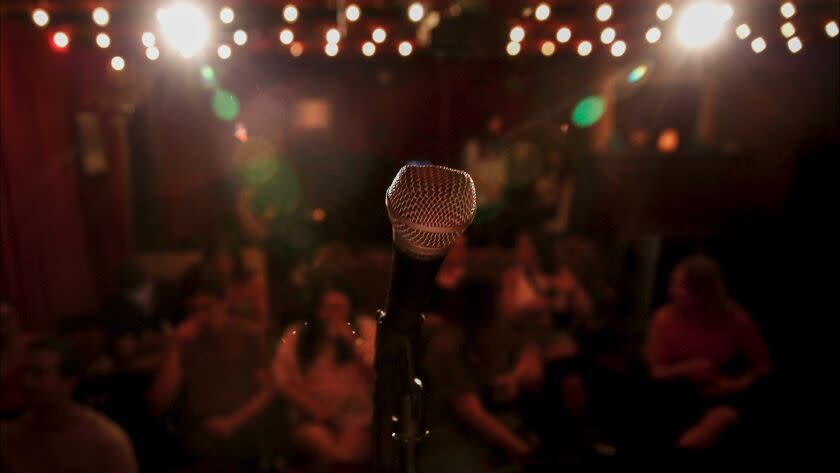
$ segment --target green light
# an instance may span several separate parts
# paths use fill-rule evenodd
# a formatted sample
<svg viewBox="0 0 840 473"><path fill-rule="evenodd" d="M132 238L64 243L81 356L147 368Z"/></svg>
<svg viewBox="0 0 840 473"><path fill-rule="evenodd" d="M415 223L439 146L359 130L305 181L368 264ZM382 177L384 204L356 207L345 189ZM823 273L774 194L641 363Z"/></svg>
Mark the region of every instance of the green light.
<svg viewBox="0 0 840 473"><path fill-rule="evenodd" d="M634 83L638 81L643 78L646 74L648 69L646 65L640 65L635 68L628 74L627 79L628 83Z"/></svg>
<svg viewBox="0 0 840 473"><path fill-rule="evenodd" d="M225 89L218 89L214 91L212 99L212 108L217 117L225 121L232 121L239 115L240 105L236 96L231 92Z"/></svg>
<svg viewBox="0 0 840 473"><path fill-rule="evenodd" d="M215 76L215 72L214 72L213 68L208 65L205 65L201 67L200 72L203 79L207 81L211 81L214 80Z"/></svg>
<svg viewBox="0 0 840 473"><path fill-rule="evenodd" d="M571 121L578 127L583 128L590 126L597 122L603 116L605 109L605 102L603 98L596 96L589 96L580 101L573 109L571 117Z"/></svg>

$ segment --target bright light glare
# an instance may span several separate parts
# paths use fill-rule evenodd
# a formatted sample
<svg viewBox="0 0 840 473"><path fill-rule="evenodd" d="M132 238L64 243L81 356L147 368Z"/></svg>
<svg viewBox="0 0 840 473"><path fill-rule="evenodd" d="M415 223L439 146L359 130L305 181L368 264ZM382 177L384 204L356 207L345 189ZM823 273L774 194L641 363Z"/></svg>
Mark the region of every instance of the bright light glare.
<svg viewBox="0 0 840 473"><path fill-rule="evenodd" d="M327 43L337 43L341 40L341 35L339 31L335 28L331 28L326 32L325 37Z"/></svg>
<svg viewBox="0 0 840 473"><path fill-rule="evenodd" d="M141 43L146 47L151 47L155 45L156 43L156 38L154 34L150 32L147 31L142 34L141 39Z"/></svg>
<svg viewBox="0 0 840 473"><path fill-rule="evenodd" d="M339 50L338 45L334 43L328 43L325 47L325 52L329 57L333 57L337 55Z"/></svg>
<svg viewBox="0 0 840 473"><path fill-rule="evenodd" d="M241 46L247 43L248 37L247 33L243 30L239 30L235 31L233 35L233 40L236 45Z"/></svg>
<svg viewBox="0 0 840 473"><path fill-rule="evenodd" d="M108 34L104 33L99 33L96 37L96 42L97 46L104 49L109 47L111 43L111 40Z"/></svg>
<svg viewBox="0 0 840 473"><path fill-rule="evenodd" d="M221 8L219 13L219 17L221 22L226 24L230 24L235 19L235 14L232 8L226 6Z"/></svg>
<svg viewBox="0 0 840 473"><path fill-rule="evenodd" d="M596 9L595 16L599 21L604 22L608 20L612 17L613 13L613 9L611 5L607 3L603 3Z"/></svg>
<svg viewBox="0 0 840 473"><path fill-rule="evenodd" d="M789 38L795 34L796 30L794 26L791 22L785 22L780 28L781 33L785 38Z"/></svg>
<svg viewBox="0 0 840 473"><path fill-rule="evenodd" d="M751 33L751 30L749 26L745 23L738 26L735 31L738 38L744 40L742 39L746 39Z"/></svg>
<svg viewBox="0 0 840 473"><path fill-rule="evenodd" d="M561 43L565 43L569 41L571 37L571 30L565 26L558 29L556 35L557 41Z"/></svg>
<svg viewBox="0 0 840 473"><path fill-rule="evenodd" d="M158 48L154 46L151 46L146 48L145 54L148 59L152 61L154 61L158 59L160 55L160 52Z"/></svg>
<svg viewBox="0 0 840 473"><path fill-rule="evenodd" d="M544 21L549 18L551 13L551 9L549 5L545 3L540 3L536 8L534 13L535 17L538 21Z"/></svg>
<svg viewBox="0 0 840 473"><path fill-rule="evenodd" d="M103 7L98 7L93 10L92 14L92 18L95 23L100 26L105 26L109 23L110 19L110 15L107 9Z"/></svg>
<svg viewBox="0 0 840 473"><path fill-rule="evenodd" d="M591 43L591 42L585 40L580 42L577 48L577 51L580 56L587 56L592 53L593 47Z"/></svg>
<svg viewBox="0 0 840 473"><path fill-rule="evenodd" d="M791 18L796 13L796 9L794 5L790 2L786 2L780 6L780 14L785 18Z"/></svg>
<svg viewBox="0 0 840 473"><path fill-rule="evenodd" d="M646 31L645 37L648 42L652 44L658 42L661 37L661 30L656 27L652 27Z"/></svg>
<svg viewBox="0 0 840 473"><path fill-rule="evenodd" d="M363 45L362 48L362 52L365 56L369 57L374 55L376 50L376 47L374 43L370 41L366 41Z"/></svg>
<svg viewBox="0 0 840 473"><path fill-rule="evenodd" d="M671 5L667 3L663 3L657 8L656 13L657 18L663 21L667 21L673 14L673 9Z"/></svg>
<svg viewBox="0 0 840 473"><path fill-rule="evenodd" d="M678 19L677 30L677 39L685 46L691 48L699 48L707 46L715 41L719 36L727 19L727 12L725 7L720 4L707 2L700 2L691 5L684 10Z"/></svg>
<svg viewBox="0 0 840 473"><path fill-rule="evenodd" d="M348 21L354 22L360 19L361 14L361 10L358 5L352 4L345 9L345 16Z"/></svg>
<svg viewBox="0 0 840 473"><path fill-rule="evenodd" d="M765 40L761 37L757 37L751 42L751 46L752 50L756 53L760 53L764 51L766 48L766 44Z"/></svg>
<svg viewBox="0 0 840 473"><path fill-rule="evenodd" d="M193 57L203 48L209 37L209 23L202 10L193 4L185 3L176 3L171 6L161 10L158 17L165 42L171 47L179 52L182 57L187 58Z"/></svg>
<svg viewBox="0 0 840 473"><path fill-rule="evenodd" d="M291 44L294 40L294 33L290 29L286 28L281 31L278 36L279 40L282 44L287 45Z"/></svg>
<svg viewBox="0 0 840 473"><path fill-rule="evenodd" d="M49 23L50 19L49 14L45 10L40 8L36 8L32 13L32 19L35 24L40 27L44 27Z"/></svg>
<svg viewBox="0 0 840 473"><path fill-rule="evenodd" d="M403 41L399 44L398 49L398 51L400 55L405 57L410 55L412 53L413 49L413 48L412 44L408 41Z"/></svg>
<svg viewBox="0 0 840 473"><path fill-rule="evenodd" d="M52 39L55 46L61 49L65 48L69 45L70 39L66 33L62 31L59 31L54 34Z"/></svg>
<svg viewBox="0 0 840 473"><path fill-rule="evenodd" d="M222 59L228 59L231 55L232 51L229 45L225 44L223 44L218 47L217 52L218 56Z"/></svg>
<svg viewBox="0 0 840 473"><path fill-rule="evenodd" d="M425 14L424 6L419 2L415 2L410 5L407 12L409 19L413 22L420 22Z"/></svg>
<svg viewBox="0 0 840 473"><path fill-rule="evenodd" d="M520 42L512 41L507 44L506 49L507 54L511 56L515 56L519 54L521 50L521 46Z"/></svg>
<svg viewBox="0 0 840 473"><path fill-rule="evenodd" d="M616 32L612 27L608 27L601 31L600 39L603 44L610 44L615 40L616 36Z"/></svg>
<svg viewBox="0 0 840 473"><path fill-rule="evenodd" d="M802 43L800 39L798 37L794 36L788 40L787 45L791 53L798 53L802 48Z"/></svg>
<svg viewBox="0 0 840 473"><path fill-rule="evenodd" d="M387 33L386 32L383 28L379 27L372 32L372 37L373 41L377 43L381 43L385 41L387 37Z"/></svg>
<svg viewBox="0 0 840 473"><path fill-rule="evenodd" d="M524 39L525 35L525 31L523 27L519 26L514 26L510 31L509 36L510 40L516 42L520 42Z"/></svg>
<svg viewBox="0 0 840 473"><path fill-rule="evenodd" d="M284 18L287 22L292 23L298 19L299 13L298 8L293 5L288 5L284 7L282 14Z"/></svg>
<svg viewBox="0 0 840 473"><path fill-rule="evenodd" d="M120 56L114 56L111 60L111 66L114 70L118 71L122 71L125 67L125 63L124 59Z"/></svg>
<svg viewBox="0 0 840 473"><path fill-rule="evenodd" d="M618 57L622 56L626 51L627 47L624 41L619 40L612 44L610 51L613 56Z"/></svg>
<svg viewBox="0 0 840 473"><path fill-rule="evenodd" d="M826 23L825 27L825 31L828 36L832 38L837 37L840 32L840 28L838 28L838 23L832 20Z"/></svg>

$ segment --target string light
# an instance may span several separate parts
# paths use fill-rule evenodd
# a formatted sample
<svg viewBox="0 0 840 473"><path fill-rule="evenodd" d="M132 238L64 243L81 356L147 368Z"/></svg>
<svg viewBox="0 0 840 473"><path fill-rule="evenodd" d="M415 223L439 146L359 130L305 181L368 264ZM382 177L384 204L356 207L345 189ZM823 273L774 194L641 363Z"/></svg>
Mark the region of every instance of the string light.
<svg viewBox="0 0 840 473"><path fill-rule="evenodd" d="M416 23L422 20L425 14L425 10L422 4L418 2L415 2L410 5L408 9L407 14L410 20Z"/></svg>
<svg viewBox="0 0 840 473"><path fill-rule="evenodd" d="M519 54L521 50L521 45L519 42L513 41L509 41L511 42L508 42L506 47L506 51L509 56L515 56Z"/></svg>
<svg viewBox="0 0 840 473"><path fill-rule="evenodd" d="M780 6L780 14L785 18L790 18L795 15L796 9L792 2L786 2Z"/></svg>
<svg viewBox="0 0 840 473"><path fill-rule="evenodd" d="M671 5L667 3L664 3L659 5L656 11L656 15L659 20L663 21L667 21L673 14L673 9Z"/></svg>
<svg viewBox="0 0 840 473"><path fill-rule="evenodd" d="M840 28L838 28L838 23L832 19L825 24L825 31L827 35L831 38L837 37L840 32Z"/></svg>
<svg viewBox="0 0 840 473"><path fill-rule="evenodd" d="M92 13L92 18L95 23L100 26L105 26L109 23L110 19L110 15L107 9L103 7L96 7Z"/></svg>
<svg viewBox="0 0 840 473"><path fill-rule="evenodd" d="M52 42L54 46L60 50L64 50L68 47L70 42L70 38L68 34L62 31L57 31L52 37Z"/></svg>
<svg viewBox="0 0 840 473"><path fill-rule="evenodd" d="M624 41L619 40L612 44L610 50L611 54L615 57L619 57L623 55L626 51L627 47Z"/></svg>
<svg viewBox="0 0 840 473"><path fill-rule="evenodd" d="M601 31L600 39L603 44L608 44L612 43L615 39L616 35L616 31L610 27L608 27Z"/></svg>
<svg viewBox="0 0 840 473"><path fill-rule="evenodd" d="M230 58L231 54L232 54L232 50L230 46L226 44L223 44L218 47L217 51L217 55L222 59L226 60L226 59Z"/></svg>
<svg viewBox="0 0 840 473"><path fill-rule="evenodd" d="M290 54L294 57L298 57L302 55L304 50L303 45L301 42L294 42L290 47L289 52L290 50Z"/></svg>
<svg viewBox="0 0 840 473"><path fill-rule="evenodd" d="M780 31L782 35L786 38L790 38L791 37L795 34L796 30L794 26L791 22L786 22L780 27Z"/></svg>
<svg viewBox="0 0 840 473"><path fill-rule="evenodd" d="M751 34L751 30L749 26L745 22L737 27L735 31L736 35L739 39L745 39Z"/></svg>
<svg viewBox="0 0 840 473"><path fill-rule="evenodd" d="M332 57L333 57L337 55L339 51L338 45L335 43L330 43L326 44L324 49L327 56Z"/></svg>
<svg viewBox="0 0 840 473"><path fill-rule="evenodd" d="M149 47L155 46L156 42L156 38L154 34L150 32L147 31L142 34L141 38L141 42L144 46L148 48Z"/></svg>
<svg viewBox="0 0 840 473"><path fill-rule="evenodd" d="M325 37L327 43L337 43L341 40L341 35L339 31L335 28L331 28L326 32Z"/></svg>
<svg viewBox="0 0 840 473"><path fill-rule="evenodd" d="M798 37L794 36L787 41L787 46L791 53L798 53L802 48L802 43L800 39Z"/></svg>
<svg viewBox="0 0 840 473"><path fill-rule="evenodd" d="M98 47L99 47L104 49L109 47L111 43L111 40L108 34L107 34L103 32L102 33L98 33L95 40Z"/></svg>
<svg viewBox="0 0 840 473"><path fill-rule="evenodd" d="M646 31L645 37L647 42L652 44L658 42L661 37L661 30L657 27L651 27Z"/></svg>
<svg viewBox="0 0 840 473"><path fill-rule="evenodd" d="M413 48L412 44L408 41L403 41L399 44L398 49L398 51L401 56L405 57L409 56L412 52Z"/></svg>
<svg viewBox="0 0 840 473"><path fill-rule="evenodd" d="M386 40L387 36L387 35L386 31L382 28L380 27L375 28L372 33L372 38L375 43L382 43Z"/></svg>
<svg viewBox="0 0 840 473"><path fill-rule="evenodd" d="M361 10L359 6L355 4L350 4L352 5L347 6L345 10L345 16L348 21L353 22L358 21L361 15Z"/></svg>
<svg viewBox="0 0 840 473"><path fill-rule="evenodd" d="M756 37L758 38L753 39L751 43L751 47L752 49L755 53L759 53L763 52L766 48L766 44L765 40L761 37Z"/></svg>
<svg viewBox="0 0 840 473"><path fill-rule="evenodd" d="M603 3L596 10L595 15L598 20L602 22L606 22L612 17L613 13L613 9L611 5L607 3Z"/></svg>
<svg viewBox="0 0 840 473"><path fill-rule="evenodd" d="M524 39L525 35L525 31L523 27L518 25L513 27L510 31L509 36L510 40L514 42L520 42Z"/></svg>
<svg viewBox="0 0 840 473"><path fill-rule="evenodd" d="M584 40L579 43L577 49L577 53L581 56L587 56L592 53L593 48L592 43L588 41Z"/></svg>
<svg viewBox="0 0 840 473"><path fill-rule="evenodd" d="M677 39L685 46L691 48L699 48L707 46L715 41L723 30L724 23L727 21L725 8L718 4L706 2L699 2L689 6L682 11L678 20L677 29Z"/></svg>
<svg viewBox="0 0 840 473"><path fill-rule="evenodd" d="M555 53L556 48L553 42L547 40L542 43L541 49L541 53L546 57L551 56Z"/></svg>
<svg viewBox="0 0 840 473"><path fill-rule="evenodd" d="M113 69L117 71L122 71L125 67L125 60L120 56L114 56L111 60L110 64Z"/></svg>
<svg viewBox="0 0 840 473"><path fill-rule="evenodd" d="M370 41L366 41L362 46L362 54L368 57L375 55L376 47L374 43Z"/></svg>
<svg viewBox="0 0 840 473"><path fill-rule="evenodd" d="M280 42L285 45L290 45L294 40L294 33L290 29L286 28L279 33L278 37Z"/></svg>
<svg viewBox="0 0 840 473"><path fill-rule="evenodd" d="M232 8L228 6L224 6L224 7L220 9L219 14L220 21L225 24L229 24L233 22L235 18L235 14Z"/></svg>
<svg viewBox="0 0 840 473"><path fill-rule="evenodd" d="M42 27L46 26L50 22L50 17L48 13L44 9L40 8L37 8L33 10L31 17L33 21L37 26Z"/></svg>
<svg viewBox="0 0 840 473"><path fill-rule="evenodd" d="M569 28L564 26L558 29L556 34L556 38L558 42L563 43L567 43L570 39L572 34Z"/></svg>
<svg viewBox="0 0 840 473"><path fill-rule="evenodd" d="M246 44L248 37L247 33L243 30L239 29L241 30L236 30L233 35L233 41L236 45L241 46L245 44Z"/></svg>
<svg viewBox="0 0 840 473"><path fill-rule="evenodd" d="M536 20L540 21L544 21L549 18L551 13L551 9L549 5L545 3L540 3L536 8L534 14Z"/></svg>
<svg viewBox="0 0 840 473"><path fill-rule="evenodd" d="M293 23L298 19L299 13L298 8L291 4L285 6L282 12L283 16L286 22Z"/></svg>
<svg viewBox="0 0 840 473"><path fill-rule="evenodd" d="M176 3L161 10L158 18L165 42L171 47L179 52L182 57L187 58L192 57L202 49L208 40L210 32L209 22L202 10L194 4L186 3Z"/></svg>
<svg viewBox="0 0 840 473"><path fill-rule="evenodd" d="M151 46L146 48L145 54L148 59L152 61L154 61L158 59L160 55L159 49L155 46Z"/></svg>

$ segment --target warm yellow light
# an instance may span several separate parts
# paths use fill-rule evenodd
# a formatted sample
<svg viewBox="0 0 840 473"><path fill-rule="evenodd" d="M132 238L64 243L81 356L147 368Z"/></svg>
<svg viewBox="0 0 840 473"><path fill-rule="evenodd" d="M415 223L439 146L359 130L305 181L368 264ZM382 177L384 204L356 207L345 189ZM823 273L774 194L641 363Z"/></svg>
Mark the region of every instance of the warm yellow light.
<svg viewBox="0 0 840 473"><path fill-rule="evenodd" d="M398 47L398 51L401 56L406 57L410 55L413 51L413 47L411 43L408 41L402 41L399 45Z"/></svg>
<svg viewBox="0 0 840 473"><path fill-rule="evenodd" d="M545 56L552 56L555 52L556 48L553 42L551 41L544 41L542 44L541 49L541 53Z"/></svg>
<svg viewBox="0 0 840 473"><path fill-rule="evenodd" d="M794 36L787 41L787 46L791 53L797 53L801 50L803 45L801 41L798 37Z"/></svg>
<svg viewBox="0 0 840 473"><path fill-rule="evenodd" d="M763 52L766 48L766 44L765 40L761 37L756 37L758 38L753 39L751 43L751 47L752 49L755 53L759 53Z"/></svg>
<svg viewBox="0 0 840 473"><path fill-rule="evenodd" d="M519 54L521 50L521 44L518 42L514 41L510 41L506 46L506 51L509 56L515 56Z"/></svg>
<svg viewBox="0 0 840 473"><path fill-rule="evenodd" d="M785 18L790 18L795 15L796 9L792 2L786 2L780 6L780 11L781 15Z"/></svg>
<svg viewBox="0 0 840 473"><path fill-rule="evenodd" d="M33 10L31 17L33 21L37 26L42 27L46 26L50 20L49 14L45 10L41 8L37 8Z"/></svg>
<svg viewBox="0 0 840 473"><path fill-rule="evenodd" d="M657 149L663 153L670 153L676 151L680 143L680 136L678 130L672 128L662 130L657 140Z"/></svg>
<svg viewBox="0 0 840 473"><path fill-rule="evenodd" d="M151 46L146 48L145 54L148 59L152 61L154 61L158 59L160 55L160 52L158 48L154 46Z"/></svg>
<svg viewBox="0 0 840 473"><path fill-rule="evenodd" d="M745 23L743 23L736 28L735 33L736 31L736 36L740 39L745 39L751 34L751 30L749 26Z"/></svg>
<svg viewBox="0 0 840 473"><path fill-rule="evenodd" d="M289 52L290 50L290 54L294 57L298 57L302 55L303 51L303 44L300 42L294 42L290 47Z"/></svg>
<svg viewBox="0 0 840 473"><path fill-rule="evenodd" d="M599 21L604 22L608 20L612 17L613 13L613 9L611 5L607 3L603 3L596 9L595 16Z"/></svg>
<svg viewBox="0 0 840 473"><path fill-rule="evenodd" d="M425 14L425 10L422 4L418 2L415 2L410 5L408 9L407 14L410 20L415 23L421 21Z"/></svg>
<svg viewBox="0 0 840 473"><path fill-rule="evenodd" d="M325 37L327 43L337 43L341 40L341 35L339 31L335 28L331 28L326 32Z"/></svg>
<svg viewBox="0 0 840 473"><path fill-rule="evenodd" d="M285 6L282 12L285 21L291 23L295 22L298 18L299 12L296 6L290 4Z"/></svg>
<svg viewBox="0 0 840 473"><path fill-rule="evenodd" d="M376 47L374 43L370 41L366 41L362 46L362 51L363 55L369 57L374 55L376 51Z"/></svg>
<svg viewBox="0 0 840 473"><path fill-rule="evenodd" d="M840 32L840 28L838 28L838 23L832 19L825 24L825 31L827 35L831 38L837 37Z"/></svg>
<svg viewBox="0 0 840 473"><path fill-rule="evenodd" d="M114 70L118 71L122 71L125 67L125 63L124 59L120 56L114 56L111 60L111 66Z"/></svg>
<svg viewBox="0 0 840 473"><path fill-rule="evenodd" d="M572 34L569 28L564 26L558 29L556 34L556 38L558 42L563 43L567 43L570 39Z"/></svg>
<svg viewBox="0 0 840 473"><path fill-rule="evenodd" d="M615 40L616 36L616 32L612 27L608 27L601 31L600 39L603 44L610 44Z"/></svg>
<svg viewBox="0 0 840 473"><path fill-rule="evenodd" d="M577 49L577 53L581 56L587 56L592 53L593 48L592 43L588 41L584 40L579 43Z"/></svg>
<svg viewBox="0 0 840 473"><path fill-rule="evenodd" d="M662 21L667 21L673 14L673 9L671 5L667 3L664 3L659 5L656 11L656 17Z"/></svg>
<svg viewBox="0 0 840 473"><path fill-rule="evenodd" d="M690 5L682 11L678 19L677 30L677 38L682 45L691 48L700 48L708 46L718 38L726 21L727 10L721 4L703 1Z"/></svg>
<svg viewBox="0 0 840 473"><path fill-rule="evenodd" d="M223 44L218 47L217 52L218 56L222 59L227 59L231 56L232 52L230 46L226 44Z"/></svg>
<svg viewBox="0 0 840 473"><path fill-rule="evenodd" d="M785 22L780 28L781 33L785 38L789 38L795 34L796 30L794 26L791 22Z"/></svg>
<svg viewBox="0 0 840 473"><path fill-rule="evenodd" d="M540 21L544 21L549 18L551 13L551 9L549 5L545 3L540 3L536 8L534 13L536 20Z"/></svg>
<svg viewBox="0 0 840 473"><path fill-rule="evenodd" d="M509 36L510 40L516 42L520 42L524 39L525 35L525 31L523 27L518 25L513 27L510 31Z"/></svg>
<svg viewBox="0 0 840 473"><path fill-rule="evenodd" d="M111 45L111 40L108 34L104 33L98 33L95 40L98 47L103 48L107 48Z"/></svg>
<svg viewBox="0 0 840 473"><path fill-rule="evenodd" d="M361 10L359 6L355 4L350 4L352 5L347 6L345 10L345 16L348 21L353 22L358 21L361 15Z"/></svg>
<svg viewBox="0 0 840 473"><path fill-rule="evenodd" d="M324 49L327 56L332 57L333 57L337 55L339 51L338 45L335 43L330 43L326 44Z"/></svg>
<svg viewBox="0 0 840 473"><path fill-rule="evenodd" d="M150 32L147 31L142 34L141 39L141 43L146 47L148 47L155 46L156 42L156 38L154 34Z"/></svg>
<svg viewBox="0 0 840 473"><path fill-rule="evenodd" d="M233 35L233 41L236 45L241 46L247 43L248 37L247 33L245 31L240 29L240 30L235 31Z"/></svg>
<svg viewBox="0 0 840 473"><path fill-rule="evenodd" d="M205 45L209 37L209 23L202 10L194 4L179 2L160 10L158 17L165 42L171 47L179 52L182 57L189 58L198 53Z"/></svg>
<svg viewBox="0 0 840 473"><path fill-rule="evenodd" d="M294 40L294 34L292 30L285 28L279 33L278 37L280 42L285 45L290 45Z"/></svg>
<svg viewBox="0 0 840 473"><path fill-rule="evenodd" d="M652 44L658 42L661 37L661 30L657 27L652 27L647 30L645 35L646 41Z"/></svg>
<svg viewBox="0 0 840 473"><path fill-rule="evenodd" d="M372 33L372 38L374 42L378 43L382 43L386 40L387 36L387 35L386 31L382 28L380 27L375 28Z"/></svg>
<svg viewBox="0 0 840 473"><path fill-rule="evenodd" d="M219 10L219 17L221 22L226 24L230 24L235 18L235 14L233 9L228 6L225 6Z"/></svg>
<svg viewBox="0 0 840 473"><path fill-rule="evenodd" d="M622 56L626 51L627 47L624 41L619 40L613 43L610 49L611 54L616 57Z"/></svg>
<svg viewBox="0 0 840 473"><path fill-rule="evenodd" d="M110 14L108 10L103 7L96 7L92 13L92 18L95 23L100 26L105 26L109 23L110 19Z"/></svg>

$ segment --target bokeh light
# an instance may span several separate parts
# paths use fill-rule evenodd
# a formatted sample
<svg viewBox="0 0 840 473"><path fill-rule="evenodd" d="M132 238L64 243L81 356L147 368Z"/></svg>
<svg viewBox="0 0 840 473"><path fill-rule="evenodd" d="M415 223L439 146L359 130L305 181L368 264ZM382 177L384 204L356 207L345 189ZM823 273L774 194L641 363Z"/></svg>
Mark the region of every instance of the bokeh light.
<svg viewBox="0 0 840 473"><path fill-rule="evenodd" d="M240 29L235 31L232 37L233 41L236 45L241 46L247 43L248 37L247 33L243 30Z"/></svg>
<svg viewBox="0 0 840 473"><path fill-rule="evenodd" d="M832 19L825 24L825 31L827 35L831 38L837 37L840 32L840 28L838 28L838 23Z"/></svg>
<svg viewBox="0 0 840 473"><path fill-rule="evenodd" d="M120 56L114 56L111 60L110 64L111 64L112 69L116 71L122 71L125 67L125 60Z"/></svg>
<svg viewBox="0 0 840 473"><path fill-rule="evenodd" d="M425 14L425 10L422 4L418 2L413 2L409 7L407 11L407 15L411 21L416 23L422 20Z"/></svg>
<svg viewBox="0 0 840 473"><path fill-rule="evenodd" d="M156 39L155 35L151 32L146 31L142 34L141 38L141 42L144 46L148 48L149 47L155 46L156 42Z"/></svg>
<svg viewBox="0 0 840 473"><path fill-rule="evenodd" d="M193 57L203 48L209 37L209 23L202 10L193 4L187 3L176 3L171 6L163 9L160 14L158 20L161 26L164 40L169 46L178 51L181 56L185 58Z"/></svg>
<svg viewBox="0 0 840 473"><path fill-rule="evenodd" d="M304 50L303 44L300 42L294 42L290 47L289 52L290 50L290 54L294 57L298 57L302 55Z"/></svg>
<svg viewBox="0 0 840 473"><path fill-rule="evenodd" d="M57 31L59 32L54 33L52 37L52 42L53 46L59 50L66 50L70 43L70 38L68 34L62 31Z"/></svg>
<svg viewBox="0 0 840 473"><path fill-rule="evenodd" d="M413 47L410 41L403 41L401 42L400 42L398 47L398 51L401 56L406 57L410 55L413 51Z"/></svg>
<svg viewBox="0 0 840 473"><path fill-rule="evenodd" d="M384 28L378 27L373 30L372 34L372 38L374 42L378 43L382 43L386 40L387 36L387 34Z"/></svg>
<svg viewBox="0 0 840 473"><path fill-rule="evenodd" d="M565 43L569 41L571 37L572 33L570 28L564 26L558 29L556 33L556 37L557 41L561 43Z"/></svg>
<svg viewBox="0 0 840 473"><path fill-rule="evenodd" d="M316 222L323 222L326 216L326 212L322 209L321 208L317 208L312 211L311 216L312 220Z"/></svg>
<svg viewBox="0 0 840 473"><path fill-rule="evenodd" d="M111 40L108 34L107 34L103 32L102 33L98 33L95 40L98 47L103 48L107 48L111 45Z"/></svg>
<svg viewBox="0 0 840 473"><path fill-rule="evenodd" d="M661 132L657 140L657 150L663 153L672 153L678 149L680 142L680 135L677 129L669 128Z"/></svg>
<svg viewBox="0 0 840 473"><path fill-rule="evenodd" d="M359 6L355 4L350 4L352 5L347 6L345 10L345 16L348 21L353 22L358 21L361 16L361 10Z"/></svg>
<svg viewBox="0 0 840 473"><path fill-rule="evenodd" d="M798 53L802 48L802 43L800 39L798 37L794 36L787 41L787 46L791 53Z"/></svg>
<svg viewBox="0 0 840 473"><path fill-rule="evenodd" d="M603 44L609 44L614 41L616 37L616 30L610 27L606 27L608 28L603 29L600 35L600 39Z"/></svg>
<svg viewBox="0 0 840 473"><path fill-rule="evenodd" d="M610 50L611 54L615 57L619 57L623 55L627 50L627 46L625 42L620 39L612 44Z"/></svg>
<svg viewBox="0 0 840 473"><path fill-rule="evenodd" d="M365 41L367 42L364 42L361 49L363 54L364 55L368 57L372 56L374 55L376 51L376 47L374 43L370 41Z"/></svg>
<svg viewBox="0 0 840 473"><path fill-rule="evenodd" d="M552 41L548 40L542 43L541 48L541 53L545 56L551 56L555 53L556 47L555 45Z"/></svg>
<svg viewBox="0 0 840 473"><path fill-rule="evenodd" d="M632 84L637 82L643 78L647 73L648 69L647 65L642 65L638 66L631 70L627 77L627 82Z"/></svg>
<svg viewBox="0 0 840 473"><path fill-rule="evenodd" d="M726 21L726 9L720 4L708 2L700 2L691 5L684 9L680 15L677 26L677 38L682 45L691 48L699 48L707 46L715 41L719 36Z"/></svg>
<svg viewBox="0 0 840 473"><path fill-rule="evenodd" d="M518 25L513 27L510 31L509 36L510 40L516 42L520 42L524 39L525 35L525 31L523 27Z"/></svg>
<svg viewBox="0 0 840 473"><path fill-rule="evenodd" d="M292 30L285 28L279 33L278 38L281 43L285 45L291 44L294 40L294 34Z"/></svg>
<svg viewBox="0 0 840 473"><path fill-rule="evenodd" d="M781 24L780 30L781 34L786 38L790 38L792 36L796 33L796 30L794 26L791 22L787 22L782 25Z"/></svg>
<svg viewBox="0 0 840 473"><path fill-rule="evenodd" d="M647 42L652 44L658 42L661 38L661 30L657 27L652 27L647 30L645 37Z"/></svg>
<svg viewBox="0 0 840 473"><path fill-rule="evenodd" d="M324 50L326 55L330 57L334 57L338 54L339 50L338 45L335 43L328 43L327 45L326 43Z"/></svg>
<svg viewBox="0 0 840 473"><path fill-rule="evenodd" d="M743 23L738 26L735 30L736 36L740 39L746 39L751 34L751 30L749 26L745 23Z"/></svg>
<svg viewBox="0 0 840 473"><path fill-rule="evenodd" d="M596 18L602 22L608 21L612 17L613 13L613 9L611 5L607 3L604 3L597 7L595 14Z"/></svg>
<svg viewBox="0 0 840 473"><path fill-rule="evenodd" d="M225 24L229 24L233 22L235 18L235 14L232 8L228 6L224 6L224 7L220 9L219 14L220 21Z"/></svg>
<svg viewBox="0 0 840 473"><path fill-rule="evenodd" d="M578 127L583 128L588 127L596 123L603 116L605 109L605 102L603 98L599 96L588 96L579 102L574 108L571 115L571 122Z"/></svg>
<svg viewBox="0 0 840 473"><path fill-rule="evenodd" d="M537 21L544 21L550 17L551 13L551 9L549 5L545 3L541 3L535 8L534 15Z"/></svg>
<svg viewBox="0 0 840 473"><path fill-rule="evenodd" d="M510 56L515 56L519 54L521 50L521 44L515 41L511 41L507 43L506 48L506 53Z"/></svg>
<svg viewBox="0 0 840 473"><path fill-rule="evenodd" d="M217 51L217 55L222 59L227 59L231 57L232 51L230 46L226 44L223 44L218 47Z"/></svg>
<svg viewBox="0 0 840 473"><path fill-rule="evenodd" d="M212 108L215 115L220 119L226 121L233 121L239 114L240 108L239 99L230 91L222 88L218 88L213 92L212 101Z"/></svg>
<svg viewBox="0 0 840 473"><path fill-rule="evenodd" d="M337 43L341 40L341 35L337 28L331 28L325 33L325 38L328 43Z"/></svg>
<svg viewBox="0 0 840 473"><path fill-rule="evenodd" d="M41 8L37 8L33 10L32 15L31 15L33 23L40 27L43 27L49 24L50 18L49 14L45 10Z"/></svg>
<svg viewBox="0 0 840 473"><path fill-rule="evenodd" d="M672 17L673 13L673 9L671 5L667 3L664 3L659 5L656 11L656 15L658 19L662 21L666 21Z"/></svg>
<svg viewBox="0 0 840 473"><path fill-rule="evenodd" d="M285 6L282 12L285 21L291 23L295 22L299 16L299 11L295 5L290 4Z"/></svg>
<svg viewBox="0 0 840 473"><path fill-rule="evenodd" d="M593 48L592 43L586 40L579 42L577 49L577 53L581 56L587 56L592 53Z"/></svg>
<svg viewBox="0 0 840 473"><path fill-rule="evenodd" d="M146 57L150 60L153 61L157 60L160 56L160 52L158 48L154 46L151 46L146 48L145 53Z"/></svg>
<svg viewBox="0 0 840 473"><path fill-rule="evenodd" d="M780 6L780 14L785 18L790 18L795 15L796 9L792 2L786 2Z"/></svg>
<svg viewBox="0 0 840 473"><path fill-rule="evenodd" d="M204 64L200 69L200 74L205 84L210 85L215 85L215 72L211 66Z"/></svg>
<svg viewBox="0 0 840 473"><path fill-rule="evenodd" d="M246 143L248 140L248 133L247 129L243 123L237 122L234 129L234 137L242 143Z"/></svg>
<svg viewBox="0 0 840 473"><path fill-rule="evenodd" d="M765 40L761 37L756 37L758 38L753 39L751 43L751 47L752 49L755 53L759 53L763 52L766 48L766 44Z"/></svg>
<svg viewBox="0 0 840 473"><path fill-rule="evenodd" d="M95 23L100 26L105 26L109 23L110 19L110 14L108 10L101 6L95 8L92 12L92 18Z"/></svg>

